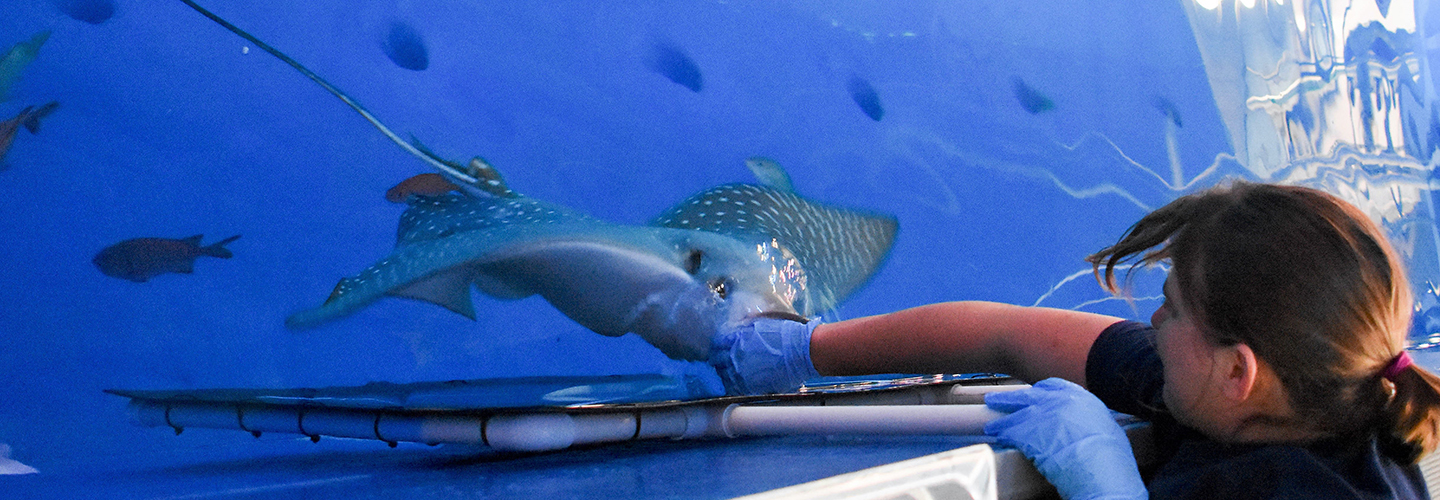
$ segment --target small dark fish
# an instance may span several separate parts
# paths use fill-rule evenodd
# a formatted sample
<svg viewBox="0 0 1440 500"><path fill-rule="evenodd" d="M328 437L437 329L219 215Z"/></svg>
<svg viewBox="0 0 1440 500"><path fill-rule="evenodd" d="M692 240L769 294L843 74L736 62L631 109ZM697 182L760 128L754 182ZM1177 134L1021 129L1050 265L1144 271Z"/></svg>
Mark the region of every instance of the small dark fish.
<svg viewBox="0 0 1440 500"><path fill-rule="evenodd" d="M438 173L424 173L406 179L388 190L385 195L386 200L395 203L403 203L412 195L436 196L448 193L452 191L462 191L459 187L450 182Z"/></svg>
<svg viewBox="0 0 1440 500"><path fill-rule="evenodd" d="M185 239L155 238L139 238L126 240L106 248L99 252L92 261L104 275L138 282L145 282L152 277L166 273L191 274L196 259L201 256L231 259L233 254L223 246L241 237L237 235L207 246L199 246L203 235L195 235Z"/></svg>
<svg viewBox="0 0 1440 500"><path fill-rule="evenodd" d="M866 80L858 76L853 76L847 84L847 90L854 101L868 117L875 121L880 121L884 115L885 112L877 92L871 84Z"/></svg>
<svg viewBox="0 0 1440 500"><path fill-rule="evenodd" d="M424 41L420 34L407 24L397 21L392 24L384 45L383 49L388 58L398 66L402 68L414 71L421 71L427 69L429 63L428 50Z"/></svg>
<svg viewBox="0 0 1440 500"><path fill-rule="evenodd" d="M1051 110L1056 106L1053 101L1038 91L1027 84L1019 77L1013 78L1013 90L1017 99L1025 110L1033 115Z"/></svg>
<svg viewBox="0 0 1440 500"><path fill-rule="evenodd" d="M1178 109L1174 103L1165 98L1160 96L1156 96L1152 103L1155 108L1165 114L1168 119L1178 127L1183 127L1183 123Z"/></svg>
<svg viewBox="0 0 1440 500"><path fill-rule="evenodd" d="M678 48L662 43L656 43L652 48L646 63L647 68L660 74L673 82L689 89L697 93L703 89L703 75L697 64L686 54Z"/></svg>
<svg viewBox="0 0 1440 500"><path fill-rule="evenodd" d="M22 125L32 134L38 133L40 125L40 120L55 110L58 106L58 102L52 101L38 108L26 107L12 119L0 123L0 160L2 160L12 144L17 133Z"/></svg>

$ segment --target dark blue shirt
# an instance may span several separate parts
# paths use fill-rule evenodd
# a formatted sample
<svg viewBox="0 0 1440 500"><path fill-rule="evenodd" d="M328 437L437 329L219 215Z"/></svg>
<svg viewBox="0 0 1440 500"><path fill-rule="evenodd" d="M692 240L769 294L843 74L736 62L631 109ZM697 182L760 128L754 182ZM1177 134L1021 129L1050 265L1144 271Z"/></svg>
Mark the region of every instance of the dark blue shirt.
<svg viewBox="0 0 1440 500"><path fill-rule="evenodd" d="M1328 440L1299 444L1225 444L1208 439L1196 431L1178 424L1167 412L1162 399L1163 369L1153 342L1154 329L1143 323L1124 321L1108 327L1097 339L1088 356L1086 370L1087 387L1112 409L1152 422L1159 459L1152 470L1146 470L1147 484L1153 499L1429 499L1418 465L1402 465L1378 452L1375 436Z"/></svg>

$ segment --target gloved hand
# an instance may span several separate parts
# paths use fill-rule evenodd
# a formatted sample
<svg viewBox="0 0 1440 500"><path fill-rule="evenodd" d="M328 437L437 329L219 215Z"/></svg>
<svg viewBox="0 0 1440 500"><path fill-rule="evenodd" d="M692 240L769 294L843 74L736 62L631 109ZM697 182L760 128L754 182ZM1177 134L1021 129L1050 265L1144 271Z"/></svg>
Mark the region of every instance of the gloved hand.
<svg viewBox="0 0 1440 500"><path fill-rule="evenodd" d="M1095 396L1076 384L1055 377L1038 382L1030 389L985 394L985 403L990 409L1010 413L985 425L985 433L997 438L999 443L1017 447L1057 489L1062 498L1069 500L1120 499L1147 499L1148 493L1142 480L1128 439L1103 403Z"/></svg>
<svg viewBox="0 0 1440 500"><path fill-rule="evenodd" d="M822 322L813 319L807 323L780 319L758 318L749 324L719 334L712 341L712 352L708 362L717 370L729 395L747 395L789 392L801 386L805 380L819 376L810 359L810 340L813 330Z"/></svg>

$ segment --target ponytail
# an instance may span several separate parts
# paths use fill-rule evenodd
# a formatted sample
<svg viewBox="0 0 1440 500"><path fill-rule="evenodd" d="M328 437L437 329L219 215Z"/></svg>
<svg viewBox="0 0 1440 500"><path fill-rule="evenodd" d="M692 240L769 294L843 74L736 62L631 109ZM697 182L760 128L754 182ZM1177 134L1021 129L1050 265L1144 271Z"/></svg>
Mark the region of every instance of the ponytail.
<svg viewBox="0 0 1440 500"><path fill-rule="evenodd" d="M1440 441L1440 376L1414 364L1396 370L1392 377L1386 377L1394 391L1393 396L1386 406L1385 419L1382 424L1390 433L1381 432L1381 452L1402 463L1414 463L1435 450Z"/></svg>

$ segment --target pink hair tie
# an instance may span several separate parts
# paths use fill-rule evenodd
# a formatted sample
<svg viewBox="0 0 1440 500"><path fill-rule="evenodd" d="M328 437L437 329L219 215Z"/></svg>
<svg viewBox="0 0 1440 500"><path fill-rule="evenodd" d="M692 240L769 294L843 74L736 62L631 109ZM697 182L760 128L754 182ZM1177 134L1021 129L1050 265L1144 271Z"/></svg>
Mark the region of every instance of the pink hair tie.
<svg viewBox="0 0 1440 500"><path fill-rule="evenodd" d="M1381 373L1382 377L1394 383L1396 377L1404 370L1410 367L1413 363L1413 361L1406 351L1402 350L1387 366Z"/></svg>

